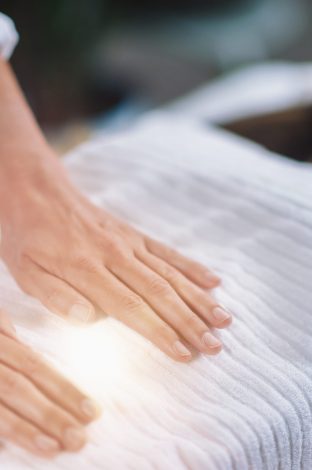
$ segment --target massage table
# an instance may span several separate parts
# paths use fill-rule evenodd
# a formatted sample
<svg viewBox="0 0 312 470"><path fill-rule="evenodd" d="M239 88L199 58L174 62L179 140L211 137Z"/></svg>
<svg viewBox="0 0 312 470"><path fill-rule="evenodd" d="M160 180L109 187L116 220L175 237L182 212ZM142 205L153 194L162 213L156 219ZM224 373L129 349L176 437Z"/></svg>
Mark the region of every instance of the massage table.
<svg viewBox="0 0 312 470"><path fill-rule="evenodd" d="M21 292L3 264L0 268L0 305L9 312L21 337L103 405L103 416L89 428L89 444L78 454L63 454L51 461L41 460L5 442L0 452L0 468L7 470L172 470L312 470L312 167L272 153L257 145L193 118L187 118L164 111L150 113L129 128L111 135L100 135L72 151L64 160L70 176L88 198L141 230L208 266L222 277L222 285L213 291L214 297L233 313L234 320L230 328L216 332L225 345L218 356L199 355L189 364L176 363L143 338L112 318L104 316L99 322L84 328L75 327L52 314L36 300Z"/></svg>

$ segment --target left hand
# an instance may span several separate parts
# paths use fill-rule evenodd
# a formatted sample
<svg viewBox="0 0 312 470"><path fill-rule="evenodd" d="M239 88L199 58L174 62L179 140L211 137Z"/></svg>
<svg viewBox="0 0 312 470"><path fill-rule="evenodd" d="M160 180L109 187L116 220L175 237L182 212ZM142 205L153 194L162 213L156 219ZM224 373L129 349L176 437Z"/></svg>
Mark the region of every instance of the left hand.
<svg viewBox="0 0 312 470"><path fill-rule="evenodd" d="M86 426L99 416L99 406L47 363L42 356L31 349L20 341L16 336L14 328L7 314L0 309L0 439L5 439L41 457L51 458L64 451L78 452L86 443Z"/></svg>

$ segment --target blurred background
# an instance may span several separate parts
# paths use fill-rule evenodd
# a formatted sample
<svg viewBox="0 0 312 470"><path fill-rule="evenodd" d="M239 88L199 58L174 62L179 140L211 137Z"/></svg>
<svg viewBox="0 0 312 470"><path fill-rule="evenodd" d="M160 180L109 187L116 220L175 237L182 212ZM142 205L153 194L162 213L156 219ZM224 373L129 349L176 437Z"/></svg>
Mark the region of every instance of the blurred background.
<svg viewBox="0 0 312 470"><path fill-rule="evenodd" d="M14 0L0 0L0 10L13 18L20 36L20 42L12 58L12 64L35 113L54 146L62 152L88 138L94 129L115 128L124 123L131 121L147 110L168 104L199 86L211 81L243 66L269 60L302 61L311 61L312 57L312 1L307 0L159 0L153 3L140 0L52 0L25 2Z"/></svg>

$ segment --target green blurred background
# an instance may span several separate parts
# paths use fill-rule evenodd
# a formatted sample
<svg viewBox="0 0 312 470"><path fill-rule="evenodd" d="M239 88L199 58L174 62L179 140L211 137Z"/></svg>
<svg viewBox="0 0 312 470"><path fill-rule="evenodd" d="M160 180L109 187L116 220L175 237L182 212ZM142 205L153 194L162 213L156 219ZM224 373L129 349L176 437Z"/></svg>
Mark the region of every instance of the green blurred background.
<svg viewBox="0 0 312 470"><path fill-rule="evenodd" d="M0 10L12 17L20 34L20 42L11 61L24 90L41 124L51 132L63 130L78 123L80 133L82 128L105 125L115 114L126 115L128 120L146 110L169 102L204 83L242 65L271 59L294 60L312 60L312 32L310 26L312 18L312 2L308 0L205 0L159 0L155 2L113 0L52 0L25 2L14 0L0 0Z"/></svg>

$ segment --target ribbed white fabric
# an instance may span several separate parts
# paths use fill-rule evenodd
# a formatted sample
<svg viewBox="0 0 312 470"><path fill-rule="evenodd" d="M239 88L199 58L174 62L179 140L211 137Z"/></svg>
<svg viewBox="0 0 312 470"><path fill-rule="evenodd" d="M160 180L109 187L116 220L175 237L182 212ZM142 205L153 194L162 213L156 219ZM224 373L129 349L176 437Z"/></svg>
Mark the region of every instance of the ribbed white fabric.
<svg viewBox="0 0 312 470"><path fill-rule="evenodd" d="M0 12L0 57L6 59L10 58L15 47L18 41L19 37L12 19Z"/></svg>
<svg viewBox="0 0 312 470"><path fill-rule="evenodd" d="M91 442L79 455L64 455L51 462L43 462L11 446L0 454L1 469L9 470L178 469L207 470L312 470L312 296L311 285L312 261L312 166L287 161L243 140L196 123L154 114L130 131L111 137L100 138L77 149L67 159L67 166L74 180L91 199L145 231L211 267L222 276L223 284L214 294L234 315L233 326L219 333L225 345L223 353L215 357L199 356L189 365L174 363L142 338L110 318L91 328L78 331L51 315L35 301L21 294L2 265L1 270L0 304L10 311L22 337L45 354L101 401L104 409L103 417L90 429Z"/></svg>

